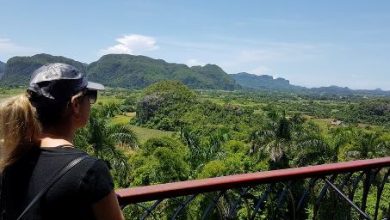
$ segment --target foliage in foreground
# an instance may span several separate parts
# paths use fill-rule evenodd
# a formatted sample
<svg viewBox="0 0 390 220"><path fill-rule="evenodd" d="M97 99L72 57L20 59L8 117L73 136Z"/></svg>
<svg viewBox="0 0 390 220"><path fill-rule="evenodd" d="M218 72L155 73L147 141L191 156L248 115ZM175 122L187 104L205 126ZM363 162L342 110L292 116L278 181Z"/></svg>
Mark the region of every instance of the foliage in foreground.
<svg viewBox="0 0 390 220"><path fill-rule="evenodd" d="M80 133L77 140L79 145L96 155L111 162L116 184L122 187L157 184L168 182L252 172L334 162L387 156L390 155L390 134L384 123L382 127L374 126L363 127L352 123L339 126L322 126L310 118L317 115L319 106L314 101L311 107L314 109L309 116L300 111L290 111L298 106L290 106L283 102L262 102L251 96L238 98L233 94L225 94L221 97L217 94L197 94L178 82L162 82L145 89L137 101L128 102L128 109L137 109L136 118L130 123L156 129L175 131L173 137L151 138L141 145L129 129L130 136L126 136L126 129L111 127L108 122L112 116L124 113L124 109L117 105L98 105L88 127ZM193 207L188 209L184 216L197 218L196 210L200 209L208 202L200 198ZM310 218L314 210L325 219L328 205L324 205L320 210L315 210L311 207L306 207L307 213L302 213L302 218ZM173 203L160 212L162 218L172 215ZM324 204L333 204L335 200L334 195L330 195L324 199ZM380 207L382 216L389 212L389 208L385 205ZM243 208L237 212L245 219L247 211ZM131 206L135 209L128 211L130 216L136 215L138 208ZM266 213L275 212L270 204ZM221 218L220 213L213 213L213 218ZM368 207L369 211L373 206L370 196ZM295 188L294 194L301 192L301 188ZM349 106L353 105L337 103L337 106ZM373 115L373 121L382 122ZM316 116L321 117L326 114L320 113ZM384 196L389 195L387 187ZM340 211L346 208L338 207Z"/></svg>

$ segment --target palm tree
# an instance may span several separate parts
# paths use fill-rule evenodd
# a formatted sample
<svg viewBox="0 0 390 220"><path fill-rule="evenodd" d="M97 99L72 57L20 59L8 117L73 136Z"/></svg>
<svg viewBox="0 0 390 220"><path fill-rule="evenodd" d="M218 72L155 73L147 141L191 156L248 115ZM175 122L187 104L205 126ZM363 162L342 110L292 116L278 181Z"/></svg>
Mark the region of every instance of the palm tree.
<svg viewBox="0 0 390 220"><path fill-rule="evenodd" d="M138 148L138 144L139 142L137 137L134 131L127 125L112 125L107 128L108 138L115 143L116 146L126 147L133 148Z"/></svg>
<svg viewBox="0 0 390 220"><path fill-rule="evenodd" d="M272 118L268 125L266 129L262 130L258 130L253 132L250 137L252 146L251 149L251 154L258 153L259 157L259 161L263 156L267 155L269 156L272 169L275 168L280 168L288 166L288 161L286 153L291 143L291 138L290 121L286 118L284 113L279 119L275 114L271 114ZM277 122L274 121L277 120Z"/></svg>
<svg viewBox="0 0 390 220"><path fill-rule="evenodd" d="M371 133L373 132L367 133L363 132L361 135L360 133L357 139L357 149L356 149L359 153L359 159L364 159L371 158L375 157L376 153L376 151L375 150L382 144L379 139L379 134L377 133Z"/></svg>
<svg viewBox="0 0 390 220"><path fill-rule="evenodd" d="M122 150L117 147L127 147L134 148L138 147L138 140L135 134L128 126L122 125L110 125L107 118L98 113L102 112L93 108L89 122L85 129L82 129L78 134L75 140L76 145L85 150L89 153L108 162L112 170L114 180L120 187L128 187L130 182L130 168L127 157Z"/></svg>

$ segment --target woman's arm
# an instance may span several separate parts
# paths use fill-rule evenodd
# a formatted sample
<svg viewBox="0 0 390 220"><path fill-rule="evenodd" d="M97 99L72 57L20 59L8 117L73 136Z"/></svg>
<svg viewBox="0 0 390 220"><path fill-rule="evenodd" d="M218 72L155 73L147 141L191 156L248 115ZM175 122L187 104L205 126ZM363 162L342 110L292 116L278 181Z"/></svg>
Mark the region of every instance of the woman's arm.
<svg viewBox="0 0 390 220"><path fill-rule="evenodd" d="M124 220L124 217L119 205L115 191L113 190L106 196L97 202L93 204L93 212L97 220L108 220L106 219L113 220Z"/></svg>

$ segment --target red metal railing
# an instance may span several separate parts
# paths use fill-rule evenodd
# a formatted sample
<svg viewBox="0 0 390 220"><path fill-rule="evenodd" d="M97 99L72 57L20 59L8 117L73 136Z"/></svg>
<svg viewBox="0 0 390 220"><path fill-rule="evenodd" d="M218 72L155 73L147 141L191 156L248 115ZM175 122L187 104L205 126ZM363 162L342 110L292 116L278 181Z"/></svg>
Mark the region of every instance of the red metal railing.
<svg viewBox="0 0 390 220"><path fill-rule="evenodd" d="M325 194L328 188L335 187L332 183L338 174L343 174L350 173L349 178L345 178L343 187L348 181L353 182L348 179L357 172L362 172L361 179L366 175L366 180L361 181L364 186L365 191L369 190L372 180L371 173L377 175L380 170L386 169L387 174L381 174L384 176L382 186L389 182L388 181L390 162L390 157L373 159L345 162L304 167L277 170L227 176L212 178L179 182L123 189L116 190L120 204L125 205L157 200L159 204L163 200L168 198L192 195L197 195L208 192L224 192L229 189L248 187L291 181L310 178L315 182L319 179L324 179ZM365 203L362 210L357 210L363 215L365 207ZM330 174L334 177L329 178ZM260 206L263 202L259 201ZM149 207L148 212L152 211ZM353 199L353 195L349 197ZM348 201L352 205L352 201ZM252 204L255 205L255 200Z"/></svg>
<svg viewBox="0 0 390 220"><path fill-rule="evenodd" d="M351 172L374 168L385 167L390 167L390 157L385 157L385 158L362 160L321 165L295 168L285 169L245 174L227 176L212 178L186 181L156 185L139 187L124 189L120 189L116 191L121 204L126 204L147 201L193 194L201 192L206 192L245 186L266 183L282 181L292 179L306 178L326 175L331 174Z"/></svg>

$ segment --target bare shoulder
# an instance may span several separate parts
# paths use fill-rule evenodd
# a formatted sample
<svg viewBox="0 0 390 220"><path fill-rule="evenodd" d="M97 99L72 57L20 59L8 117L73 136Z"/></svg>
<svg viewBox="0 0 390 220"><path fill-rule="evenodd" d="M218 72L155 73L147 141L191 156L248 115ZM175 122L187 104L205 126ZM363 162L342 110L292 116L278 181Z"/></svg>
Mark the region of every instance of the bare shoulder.
<svg viewBox="0 0 390 220"><path fill-rule="evenodd" d="M93 211L96 218L96 219L101 220L105 219L120 220L124 220L124 217L119 205L115 191L113 190L106 196L100 200L93 204Z"/></svg>

